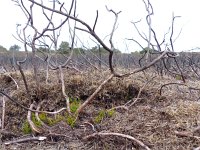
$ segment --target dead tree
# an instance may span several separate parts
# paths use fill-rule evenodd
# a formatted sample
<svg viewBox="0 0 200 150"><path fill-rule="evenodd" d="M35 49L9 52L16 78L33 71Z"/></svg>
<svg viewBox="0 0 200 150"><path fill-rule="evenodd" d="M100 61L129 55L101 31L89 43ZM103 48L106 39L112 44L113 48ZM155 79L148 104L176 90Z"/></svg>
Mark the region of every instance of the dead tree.
<svg viewBox="0 0 200 150"><path fill-rule="evenodd" d="M38 77L38 68L36 63L38 58L43 60L47 62L47 77L48 75L48 69L58 70L59 74L59 78L61 83L63 96L65 97L67 104L67 110L70 115L70 107L69 96L66 94L65 89L64 76L63 69L69 67L70 61L72 57L73 53L74 42L78 32L84 32L90 35L95 41L99 45L108 52L108 67L110 72L108 76L96 89L80 106L73 115L78 119L79 114L91 103L108 82L109 82L114 78L124 78L139 72L144 71L154 65L164 57L176 57L173 47L173 42L169 42L171 47L168 46L164 48L162 46L165 40L165 35L163 40L159 42L155 32L151 25L151 17L153 14L153 8L150 1L143 1L147 10L148 14L146 18L147 25L149 29L149 34L147 38L141 34L137 27L136 23L133 24L137 30L139 35L148 43L148 47L150 47L157 52L156 56L148 62L142 65L138 68L132 70L125 73L121 73L117 71L113 64L113 55L116 49L113 40L117 26L118 18L120 15L121 11L117 12L107 7L106 8L108 13L112 13L115 19L113 23L112 29L109 35L109 46L103 40L96 32L96 28L99 16L97 11L95 20L93 25L91 26L86 22L80 18L76 14L76 0L71 0L71 2L68 10L64 7L69 7L64 4L58 1L53 1L49 3L53 5L51 7L44 1L26 0L14 0L24 13L27 19L27 23L23 29L23 36L19 35L19 40L24 43L24 48L28 54L28 46L32 51L31 55L32 59L34 76L37 87L38 95L40 92L40 83ZM43 42L44 45L48 45L48 48L52 44L56 52L57 50L57 44L60 30L64 25L68 26L69 30L68 34L70 35L71 39L71 52L69 56L63 64L57 58L54 64L51 58L51 54L46 55L45 59L37 55L38 50L37 46L41 44L42 39L47 39L51 44L45 43ZM42 10L42 16L47 20L46 26L41 30L36 21L37 17L35 14L35 9L39 9ZM21 68L20 63L24 63L26 61L26 57L25 59L17 63L20 71L23 77L24 82L28 96L30 90L27 83L26 78ZM37 104L35 100L32 99L30 103L30 107L23 107L25 109L29 111L29 121L30 119L30 111L50 113L50 112L34 110L33 105ZM61 23L57 25L54 19L54 16L60 16L65 19ZM16 101L10 97L1 91L1 93L11 100ZM129 39L137 43L142 47L138 41L134 39ZM72 21L73 23L73 27L69 26ZM150 53L148 52L146 56L149 58ZM33 32L29 34L28 28ZM172 40L173 33L172 29L171 38ZM18 105L22 107L22 106L22 105L17 102ZM33 126L30 120L29 123ZM51 112L54 114L57 112Z"/></svg>

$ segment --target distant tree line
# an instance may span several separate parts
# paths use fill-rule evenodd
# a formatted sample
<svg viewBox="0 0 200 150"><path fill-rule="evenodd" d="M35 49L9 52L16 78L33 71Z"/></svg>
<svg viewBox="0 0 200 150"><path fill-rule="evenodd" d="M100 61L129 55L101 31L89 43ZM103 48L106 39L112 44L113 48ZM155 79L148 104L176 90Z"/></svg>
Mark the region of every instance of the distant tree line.
<svg viewBox="0 0 200 150"><path fill-rule="evenodd" d="M59 53L64 54L68 54L73 50L75 54L84 53L89 50L95 54L100 54L98 53L104 54L109 53L106 50L101 47L95 46L90 49L85 49L80 47L76 48L73 48L73 49L70 47L68 42L66 41L62 41L57 50ZM54 52L54 50L50 50L49 48L45 47L39 47L38 49L39 51L48 52L50 51ZM115 52L120 53L121 53L120 50L115 50Z"/></svg>
<svg viewBox="0 0 200 150"><path fill-rule="evenodd" d="M13 45L9 48L9 51L18 51L22 48L21 47L15 44ZM7 52L8 50L4 47L1 45L0 46L0 52Z"/></svg>

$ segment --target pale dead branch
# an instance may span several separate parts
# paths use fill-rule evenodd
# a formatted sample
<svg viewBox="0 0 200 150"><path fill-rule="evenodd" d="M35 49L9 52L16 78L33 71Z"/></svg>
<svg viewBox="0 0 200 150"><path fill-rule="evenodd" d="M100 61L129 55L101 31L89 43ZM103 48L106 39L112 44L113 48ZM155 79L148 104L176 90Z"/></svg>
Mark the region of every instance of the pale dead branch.
<svg viewBox="0 0 200 150"><path fill-rule="evenodd" d="M65 86L64 77L63 73L62 68L63 67L59 66L60 76L62 87L62 93L65 98L67 106L67 111L70 115L71 114L70 107L69 97L68 96L65 91Z"/></svg>
<svg viewBox="0 0 200 150"><path fill-rule="evenodd" d="M5 96L2 96L2 114L1 127L2 131L4 129L5 119L5 113L6 107L5 109L6 105Z"/></svg>
<svg viewBox="0 0 200 150"><path fill-rule="evenodd" d="M33 112L29 111L28 110L27 119L27 120L33 132L40 133L42 133L43 132L41 128L37 127L33 122L31 116L32 118L32 114L31 113ZM30 106L30 109L34 109L32 108L35 107L35 104L32 103Z"/></svg>
<svg viewBox="0 0 200 150"><path fill-rule="evenodd" d="M99 85L99 86L92 95L91 94L89 98L87 98L87 100L82 104L81 105L78 109L77 108L76 114L79 114L91 101L92 103L92 101L101 90L103 89L104 85L108 83L114 76L114 74L111 74L108 78L101 83L101 85Z"/></svg>
<svg viewBox="0 0 200 150"><path fill-rule="evenodd" d="M47 137L40 136L38 137L31 137L23 138L11 141L6 142L3 144L7 145L19 143L31 141L42 141L46 140Z"/></svg>
<svg viewBox="0 0 200 150"><path fill-rule="evenodd" d="M131 140L135 142L142 147L147 150L152 150L141 141L137 139L132 136L124 134L111 132L106 132L108 133L102 132L97 132L99 133L94 133L90 135L84 137L83 139L86 140L92 138L94 138L98 136L102 137L107 136L117 136Z"/></svg>
<svg viewBox="0 0 200 150"><path fill-rule="evenodd" d="M41 124L44 128L48 129L51 128L40 119L39 114L38 112L35 112L35 116L36 118ZM41 107L41 106L44 101L42 101L42 102L38 104L36 111L39 111Z"/></svg>

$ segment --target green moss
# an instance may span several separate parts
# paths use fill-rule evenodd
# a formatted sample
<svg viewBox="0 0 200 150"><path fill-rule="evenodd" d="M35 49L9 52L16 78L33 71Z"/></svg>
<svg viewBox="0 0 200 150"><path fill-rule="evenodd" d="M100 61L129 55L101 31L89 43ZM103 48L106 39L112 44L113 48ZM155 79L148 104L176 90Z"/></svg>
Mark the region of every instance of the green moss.
<svg viewBox="0 0 200 150"><path fill-rule="evenodd" d="M75 113L78 108L79 108L80 104L80 102L76 101L72 102L70 104L70 109L72 113Z"/></svg>
<svg viewBox="0 0 200 150"><path fill-rule="evenodd" d="M39 117L41 120L42 121L47 124L47 125L52 126L65 119L65 117L61 115L56 115L56 117L54 118L46 116L48 115L44 113L40 113L42 114L39 114Z"/></svg>
<svg viewBox="0 0 200 150"><path fill-rule="evenodd" d="M80 104L80 99L74 98L70 98L70 109L72 113L75 113L78 108L79 108Z"/></svg>
<svg viewBox="0 0 200 150"><path fill-rule="evenodd" d="M76 115L70 115L67 113L63 116L61 115L56 115L56 117L50 117L45 113L40 113L39 116L40 120L50 126L52 126L56 124L61 121L65 121L66 123L72 127L76 126L75 125L76 119L77 118ZM79 107L80 105L80 99L74 98L70 98L70 109L72 113L73 114L74 114ZM25 121L22 126L23 133L27 134L32 132L31 129L31 128L28 122L26 121ZM39 121L37 119L34 113L32 113L32 117L31 118L33 122L37 127L41 127L42 125L43 124Z"/></svg>
<svg viewBox="0 0 200 150"><path fill-rule="evenodd" d="M48 115L44 113L40 113L39 116L39 117L41 120L42 121L47 124L47 125L52 126L56 124L61 121L65 121L66 123L72 127L74 127L75 126L76 118L75 116L67 114L67 112L64 116L60 115L56 115L56 117L52 118L53 117L48 117ZM22 125L22 131L24 134L28 134L32 133L32 130L27 120L25 120L25 121ZM34 113L33 112L31 118L33 123L38 127L41 127L42 125L42 123L36 119L36 117Z"/></svg>
<svg viewBox="0 0 200 150"><path fill-rule="evenodd" d="M109 109L111 110L107 110L107 115L108 117L112 117L115 113L115 110L113 109Z"/></svg>
<svg viewBox="0 0 200 150"><path fill-rule="evenodd" d="M72 127L74 127L76 122L76 117L71 115L68 115L66 119L67 124L71 126Z"/></svg>
<svg viewBox="0 0 200 150"><path fill-rule="evenodd" d="M106 115L106 111L104 110L100 110L98 114L94 119L95 124L96 123L99 123L104 119Z"/></svg>
<svg viewBox="0 0 200 150"><path fill-rule="evenodd" d="M102 122L102 120L106 117L111 117L115 114L115 110L114 109L111 109L107 110L101 110L99 111L97 116L94 118L94 122L98 124Z"/></svg>
<svg viewBox="0 0 200 150"><path fill-rule="evenodd" d="M45 123L47 123L48 120L47 115L46 113L41 113L40 112L39 117L41 120L42 121Z"/></svg>
<svg viewBox="0 0 200 150"><path fill-rule="evenodd" d="M22 127L22 131L24 134L28 134L32 133L32 130L27 120L27 119L23 122ZM33 112L31 115L31 119L35 126L36 124L37 127L41 127L42 126L41 122L37 120L35 115Z"/></svg>
<svg viewBox="0 0 200 150"><path fill-rule="evenodd" d="M65 117L60 115L57 115L55 118L47 117L47 124L51 126L52 126L65 119Z"/></svg>
<svg viewBox="0 0 200 150"><path fill-rule="evenodd" d="M32 133L32 130L27 120L22 124L22 131L24 134L28 134Z"/></svg>
<svg viewBox="0 0 200 150"><path fill-rule="evenodd" d="M32 121L37 127L41 127L42 125L40 121L38 121L35 115L35 113L32 113L31 117Z"/></svg>

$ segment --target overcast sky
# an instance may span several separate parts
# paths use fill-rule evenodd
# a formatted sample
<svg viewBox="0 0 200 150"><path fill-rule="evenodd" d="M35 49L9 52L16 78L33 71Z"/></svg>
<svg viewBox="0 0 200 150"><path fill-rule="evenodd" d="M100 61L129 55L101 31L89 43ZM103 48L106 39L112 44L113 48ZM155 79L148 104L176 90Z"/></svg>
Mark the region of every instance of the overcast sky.
<svg viewBox="0 0 200 150"><path fill-rule="evenodd" d="M142 43L145 48L145 43L140 39L130 21L135 21L142 20L141 24L138 24L139 29L144 33L148 34L147 26L145 24L145 18L146 14L145 7L142 0L78 0L77 11L79 18L83 20L91 25L94 21L96 13L96 10L99 10L99 18L96 30L97 33L108 44L108 38L104 38L110 33L114 19L114 16L106 10L105 5L107 5L109 9L113 9L117 12L122 11L119 16L118 27L115 33L113 40L115 47L123 51L131 52L139 49L137 45L124 39L129 38L133 38L137 40ZM151 0L154 10L154 16L152 19L152 26L156 32L161 42L163 36L168 30L168 29L171 24L172 16L173 11L176 16L182 16L175 21L175 29L174 38L177 36L182 27L182 33L174 44L175 50L180 51L189 50L196 47L200 47L200 10L199 8L200 4L199 0L157 0ZM24 16L21 10L10 0L0 0L0 16L1 20L0 27L0 44L8 49L12 45L17 44L22 46L17 40L13 38L12 34L16 35L16 24L24 24L25 22ZM60 41L68 41L67 37L66 36L61 36ZM90 45L88 38L82 38L82 42L84 42ZM79 32L80 36L84 36L86 37L84 33ZM38 20L39 24L43 24L42 20Z"/></svg>

